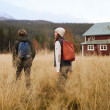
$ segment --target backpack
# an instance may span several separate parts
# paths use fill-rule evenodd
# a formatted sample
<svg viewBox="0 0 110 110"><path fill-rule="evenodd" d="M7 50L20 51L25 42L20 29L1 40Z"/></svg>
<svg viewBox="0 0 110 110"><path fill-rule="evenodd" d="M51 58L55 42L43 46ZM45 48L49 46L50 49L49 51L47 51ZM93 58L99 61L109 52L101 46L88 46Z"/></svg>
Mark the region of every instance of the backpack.
<svg viewBox="0 0 110 110"><path fill-rule="evenodd" d="M30 43L28 42L20 42L18 46L18 57L21 58L30 58L31 56L31 50Z"/></svg>
<svg viewBox="0 0 110 110"><path fill-rule="evenodd" d="M63 41L62 49L63 47L63 52L62 59L65 60L70 61L74 61L75 59L75 54L74 47L72 43L66 40L64 40L60 39Z"/></svg>

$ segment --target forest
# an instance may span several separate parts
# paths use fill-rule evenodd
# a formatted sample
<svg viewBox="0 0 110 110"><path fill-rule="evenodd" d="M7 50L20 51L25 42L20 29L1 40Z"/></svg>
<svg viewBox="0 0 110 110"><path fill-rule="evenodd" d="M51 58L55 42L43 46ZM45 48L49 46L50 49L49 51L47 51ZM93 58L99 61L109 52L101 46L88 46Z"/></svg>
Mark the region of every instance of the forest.
<svg viewBox="0 0 110 110"><path fill-rule="evenodd" d="M84 37L82 36L84 32L88 30L93 24L87 23L55 23L47 21L41 20L3 20L5 21L0 21L0 53L3 53L12 52L13 48L14 42L17 38L18 37L18 33L17 33L19 29L26 29L29 37L33 42L36 49L37 50L46 49L50 50L54 50L54 31L57 27L61 27L65 28L66 32L64 36L65 38L66 39L73 43L75 50L77 53L81 51L81 47L80 43L83 42L84 42Z"/></svg>

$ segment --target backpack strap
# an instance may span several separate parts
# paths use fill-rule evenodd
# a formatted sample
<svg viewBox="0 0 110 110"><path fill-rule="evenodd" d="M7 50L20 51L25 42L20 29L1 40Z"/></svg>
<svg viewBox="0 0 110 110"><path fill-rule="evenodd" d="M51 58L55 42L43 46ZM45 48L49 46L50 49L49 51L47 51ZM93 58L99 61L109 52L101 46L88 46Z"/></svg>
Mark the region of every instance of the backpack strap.
<svg viewBox="0 0 110 110"><path fill-rule="evenodd" d="M65 39L59 39L58 41L60 42L61 48L61 56L63 56L63 40Z"/></svg>

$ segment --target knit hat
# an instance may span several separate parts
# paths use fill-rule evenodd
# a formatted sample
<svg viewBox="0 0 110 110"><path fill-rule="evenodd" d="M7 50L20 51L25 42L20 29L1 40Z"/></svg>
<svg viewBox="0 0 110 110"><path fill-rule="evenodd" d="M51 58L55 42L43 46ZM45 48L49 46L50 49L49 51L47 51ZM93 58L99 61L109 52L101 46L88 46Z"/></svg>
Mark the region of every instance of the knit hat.
<svg viewBox="0 0 110 110"><path fill-rule="evenodd" d="M65 29L61 27L59 27L55 29L55 33L56 32L61 36L63 36L65 32Z"/></svg>
<svg viewBox="0 0 110 110"><path fill-rule="evenodd" d="M21 29L18 31L18 35L22 36L22 35L26 36L27 34L26 30L25 29Z"/></svg>

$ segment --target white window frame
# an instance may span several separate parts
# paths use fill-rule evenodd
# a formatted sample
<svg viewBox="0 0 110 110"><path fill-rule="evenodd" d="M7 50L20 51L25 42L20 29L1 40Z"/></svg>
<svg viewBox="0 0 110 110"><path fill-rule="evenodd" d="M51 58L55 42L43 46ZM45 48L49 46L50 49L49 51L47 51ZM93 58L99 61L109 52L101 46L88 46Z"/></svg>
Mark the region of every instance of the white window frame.
<svg viewBox="0 0 110 110"><path fill-rule="evenodd" d="M100 50L105 51L107 50L107 45L100 45ZM104 49L104 47L105 47L105 48Z"/></svg>
<svg viewBox="0 0 110 110"><path fill-rule="evenodd" d="M88 45L88 50L94 50L94 45Z"/></svg>

